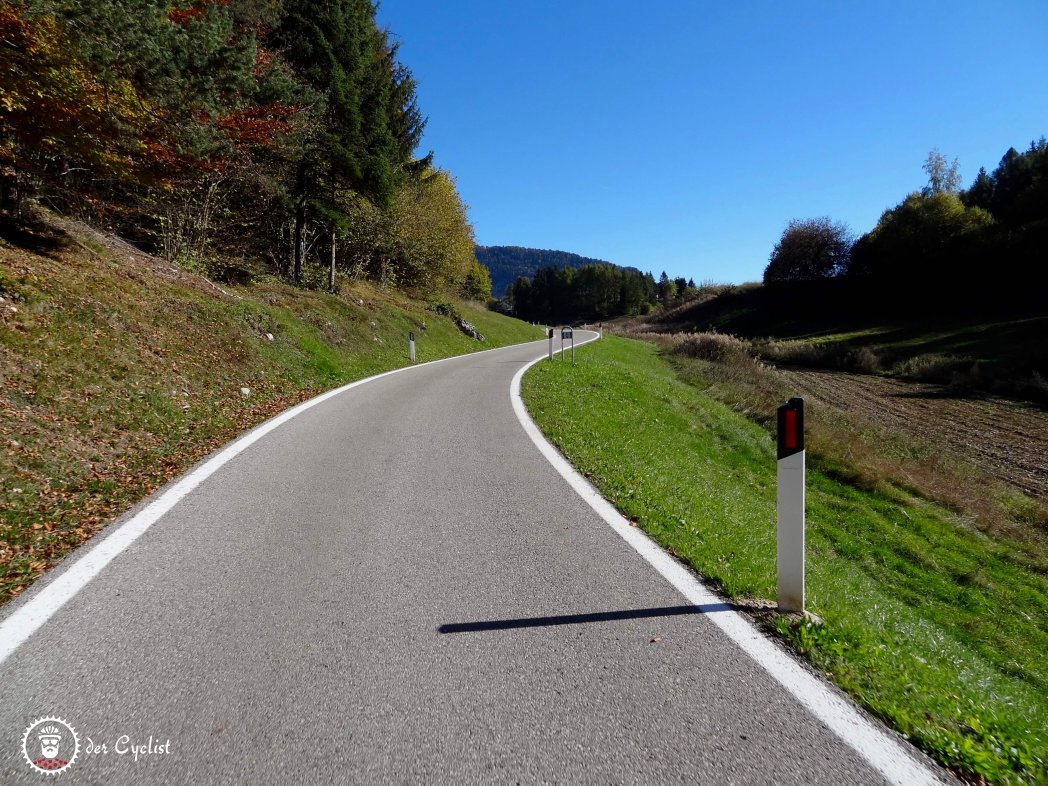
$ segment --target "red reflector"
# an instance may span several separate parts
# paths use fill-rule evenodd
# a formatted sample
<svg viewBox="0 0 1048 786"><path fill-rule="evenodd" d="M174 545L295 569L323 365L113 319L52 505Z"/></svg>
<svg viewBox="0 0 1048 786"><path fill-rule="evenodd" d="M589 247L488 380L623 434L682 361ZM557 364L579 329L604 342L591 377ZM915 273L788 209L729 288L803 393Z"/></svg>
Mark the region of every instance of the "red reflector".
<svg viewBox="0 0 1048 786"><path fill-rule="evenodd" d="M796 449L798 444L797 433L797 410L793 409L787 409L784 413L785 426L784 443L784 447L789 450Z"/></svg>

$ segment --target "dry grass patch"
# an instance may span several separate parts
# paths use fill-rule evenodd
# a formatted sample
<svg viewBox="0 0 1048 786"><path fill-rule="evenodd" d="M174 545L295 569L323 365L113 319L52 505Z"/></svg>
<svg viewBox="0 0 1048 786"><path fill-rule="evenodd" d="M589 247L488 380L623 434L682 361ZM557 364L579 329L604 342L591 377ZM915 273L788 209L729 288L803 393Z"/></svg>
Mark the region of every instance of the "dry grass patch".
<svg viewBox="0 0 1048 786"><path fill-rule="evenodd" d="M629 335L657 344L672 360L684 377L755 422L773 431L775 409L786 399L799 393L810 398L807 416L809 454L825 472L866 490L904 489L954 509L969 526L990 535L1016 539L1029 566L1048 571L1048 495L1037 494L1041 486L1032 483L1018 484L1007 472L987 470L983 457L964 453L964 435L947 444L934 438L943 423L934 414L946 406L979 409L979 415L963 421L972 431L967 441L978 444L980 430L1001 437L1002 420L983 413L992 410L994 402L963 403L929 396L914 399L920 408L894 390L905 382L813 372L781 371L766 362L753 343L720 333L663 333L635 332ZM1026 428L1015 426L1015 440L1035 429L1048 436L1048 418L1035 409L1000 401L999 407L1008 408L1009 422L1016 417L1014 410L1026 410ZM878 402L875 391L857 395L856 389L875 385L892 386L891 397ZM959 416L951 410L944 420L955 421ZM861 400L865 405L850 405Z"/></svg>

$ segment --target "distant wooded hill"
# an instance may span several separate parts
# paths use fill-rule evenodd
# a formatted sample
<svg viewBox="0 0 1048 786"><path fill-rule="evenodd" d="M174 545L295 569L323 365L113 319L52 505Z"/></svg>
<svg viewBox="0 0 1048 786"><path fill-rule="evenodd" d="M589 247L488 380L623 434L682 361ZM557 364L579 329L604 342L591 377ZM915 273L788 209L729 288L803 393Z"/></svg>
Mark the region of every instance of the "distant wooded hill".
<svg viewBox="0 0 1048 786"><path fill-rule="evenodd" d="M538 269L546 267L577 268L593 264L614 265L607 261L584 257L570 252L536 249L514 246L476 246L476 258L490 270L492 285L492 295L497 298L503 297L509 285L520 276L533 277Z"/></svg>

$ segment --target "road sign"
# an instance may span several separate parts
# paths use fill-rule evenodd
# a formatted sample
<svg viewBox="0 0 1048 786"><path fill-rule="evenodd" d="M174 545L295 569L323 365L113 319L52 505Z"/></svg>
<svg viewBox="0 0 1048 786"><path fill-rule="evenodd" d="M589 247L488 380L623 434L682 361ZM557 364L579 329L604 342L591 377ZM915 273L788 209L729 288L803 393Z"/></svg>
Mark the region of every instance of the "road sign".
<svg viewBox="0 0 1048 786"><path fill-rule="evenodd" d="M571 358L573 366L574 364L574 348L573 329L570 327L563 327L561 330L561 359L564 359L565 346L564 345L565 340L570 340L571 344Z"/></svg>

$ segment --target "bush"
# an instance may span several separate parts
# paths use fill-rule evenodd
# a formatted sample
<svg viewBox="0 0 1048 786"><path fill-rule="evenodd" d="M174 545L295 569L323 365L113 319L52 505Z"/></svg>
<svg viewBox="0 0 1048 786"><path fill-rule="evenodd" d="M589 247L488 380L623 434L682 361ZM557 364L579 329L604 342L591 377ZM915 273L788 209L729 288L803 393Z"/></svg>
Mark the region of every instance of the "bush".
<svg viewBox="0 0 1048 786"><path fill-rule="evenodd" d="M442 316L448 316L454 319L460 318L459 313L453 304L445 302L428 304L427 306L427 310Z"/></svg>
<svg viewBox="0 0 1048 786"><path fill-rule="evenodd" d="M946 354L924 354L911 357L896 365L893 371L898 376L919 381L941 383L949 382L962 371L971 367L973 363L972 358L964 358Z"/></svg>
<svg viewBox="0 0 1048 786"><path fill-rule="evenodd" d="M883 369L882 357L868 347L853 347L841 342L829 342L818 344L800 341L776 341L766 339L750 342L751 349L757 357L782 365L791 365L815 368L824 368L870 374L877 373Z"/></svg>
<svg viewBox="0 0 1048 786"><path fill-rule="evenodd" d="M1038 372L1034 371L1027 379L1021 380L1016 384L1016 389L1018 393L1033 401L1039 402L1043 405L1048 405L1048 381Z"/></svg>
<svg viewBox="0 0 1048 786"><path fill-rule="evenodd" d="M676 334L672 336L669 351L673 354L680 356L725 363L749 358L746 343L731 335L709 332L692 334Z"/></svg>

